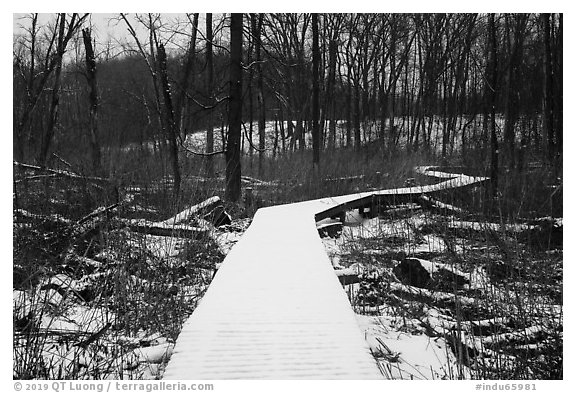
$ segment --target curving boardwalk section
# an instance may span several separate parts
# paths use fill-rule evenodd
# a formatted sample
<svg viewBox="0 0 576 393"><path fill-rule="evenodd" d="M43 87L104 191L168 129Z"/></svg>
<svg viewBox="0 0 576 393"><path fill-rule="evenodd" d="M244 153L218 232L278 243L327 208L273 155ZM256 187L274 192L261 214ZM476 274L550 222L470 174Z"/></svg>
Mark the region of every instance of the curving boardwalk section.
<svg viewBox="0 0 576 393"><path fill-rule="evenodd" d="M315 215L374 194L364 193L259 209L250 227L228 254L199 305L184 325L163 379L378 379L383 377L358 327L353 310L324 250L315 226Z"/></svg>

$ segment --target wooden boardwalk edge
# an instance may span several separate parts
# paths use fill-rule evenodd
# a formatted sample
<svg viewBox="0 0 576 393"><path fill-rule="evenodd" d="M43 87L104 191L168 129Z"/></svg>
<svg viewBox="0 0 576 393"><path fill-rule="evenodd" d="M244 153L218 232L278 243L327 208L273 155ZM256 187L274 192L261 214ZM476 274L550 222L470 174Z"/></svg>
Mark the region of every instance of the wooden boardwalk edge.
<svg viewBox="0 0 576 393"><path fill-rule="evenodd" d="M432 185L407 187L357 194L347 195L334 198L334 205L315 214L315 218L317 222L327 218L340 218L347 210L358 209L366 209L377 210L379 206L391 205L412 202L417 202L420 197L424 195L431 195L439 192L476 185L486 182L490 178L486 177L474 177L461 174L453 174L432 170L436 167L416 167L415 171L421 174L446 180Z"/></svg>

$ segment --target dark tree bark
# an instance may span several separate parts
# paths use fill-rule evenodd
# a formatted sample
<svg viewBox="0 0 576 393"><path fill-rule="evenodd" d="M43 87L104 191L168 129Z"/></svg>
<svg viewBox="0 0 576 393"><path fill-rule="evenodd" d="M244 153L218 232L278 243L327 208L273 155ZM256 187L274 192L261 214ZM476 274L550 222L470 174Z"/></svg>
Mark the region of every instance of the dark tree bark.
<svg viewBox="0 0 576 393"><path fill-rule="evenodd" d="M157 51L160 75L160 80L162 85L162 89L166 121L166 129L170 150L172 170L174 178L174 195L177 199L180 193L181 177L178 159L178 147L177 142L178 134L173 107L169 81L168 78L166 53L163 45L159 43Z"/></svg>
<svg viewBox="0 0 576 393"><path fill-rule="evenodd" d="M557 163L561 168L562 163L563 147L563 15L562 13L557 17L559 18L558 25L558 31L556 41L556 47L554 59L555 69L554 73L555 77L555 101L553 109L553 113L555 121L556 143L557 159Z"/></svg>
<svg viewBox="0 0 576 393"><path fill-rule="evenodd" d="M510 59L508 64L506 89L505 96L505 114L504 137L504 158L511 167L515 167L515 126L519 116L520 110L519 74L522 61L525 30L527 21L527 16L523 14L514 15L515 22L510 21L511 16L506 15L506 25ZM509 26L514 23L513 32L511 26Z"/></svg>
<svg viewBox="0 0 576 393"><path fill-rule="evenodd" d="M394 121L395 111L394 109L395 105L396 86L398 77L396 75L396 49L397 31L396 16L392 13L391 18L390 35L391 33L390 52L389 56L390 60L390 67L389 86L385 95L386 99L386 103L383 106L383 111L382 120L384 123L387 114L389 121L389 140L388 145L391 151L395 146L395 125ZM382 136L384 139L384 132Z"/></svg>
<svg viewBox="0 0 576 393"><path fill-rule="evenodd" d="M214 150L214 121L213 112L214 100L214 77L213 54L213 47L212 42L213 38L212 17L212 13L206 13L206 70L207 74L206 79L206 86L209 104L206 135L206 152L211 154ZM212 155L208 155L206 158L206 171L208 177L214 177L214 164Z"/></svg>
<svg viewBox="0 0 576 393"><path fill-rule="evenodd" d="M257 78L257 93L259 109L258 114L259 155L259 163L258 170L260 175L262 175L263 169L263 163L265 151L265 135L266 109L264 95L264 74L262 65L261 46L262 48L261 36L261 32L263 24L263 14L259 14L258 19L255 24L254 36Z"/></svg>
<svg viewBox="0 0 576 393"><path fill-rule="evenodd" d="M489 14L489 41L490 45L489 60L489 73L490 83L488 87L489 89L490 103L490 121L491 143L491 180L493 196L497 196L498 186L498 142L496 130L496 115L497 93L498 69L498 65L496 31L495 16L494 14Z"/></svg>
<svg viewBox="0 0 576 393"><path fill-rule="evenodd" d="M240 150L242 119L242 32L243 16L239 13L231 13L230 35L231 39L230 58L230 88L229 111L229 126L226 151L225 155L226 163L226 189L225 191L226 199L231 202L238 202L241 195L241 173Z"/></svg>
<svg viewBox="0 0 576 393"><path fill-rule="evenodd" d="M543 124L544 150L547 157L551 162L555 154L554 141L555 132L554 127L554 117L553 94L553 71L552 60L551 37L550 14L542 14L542 18L544 31L544 60L543 65L544 81L543 104L543 109L544 115Z"/></svg>
<svg viewBox="0 0 576 393"><path fill-rule="evenodd" d="M361 114L360 103L361 99L360 94L361 88L360 90L360 86L357 82L354 87L354 96L353 100L354 112L354 121L353 125L354 131L354 148L359 150L361 146Z"/></svg>
<svg viewBox="0 0 576 393"><path fill-rule="evenodd" d="M312 88L313 92L312 105L312 137L313 159L313 168L318 169L320 162L320 128L319 119L320 115L319 90L319 69L320 57L319 44L318 21L318 14L314 13L312 15L312 31L313 35L312 50Z"/></svg>
<svg viewBox="0 0 576 393"><path fill-rule="evenodd" d="M89 139L91 148L92 162L92 169L95 175L98 176L102 174L101 154L98 129L98 113L99 101L97 85L96 64L94 52L91 37L90 29L83 29L82 32L86 58L86 67L87 71L86 75L89 88L89 99L90 103L89 120Z"/></svg>
<svg viewBox="0 0 576 393"><path fill-rule="evenodd" d="M352 124L353 120L352 113L352 87L350 75L351 71L348 67L348 76L346 84L346 148L352 147Z"/></svg>
<svg viewBox="0 0 576 393"><path fill-rule="evenodd" d="M337 44L336 39L332 37L329 42L329 66L328 77L327 98L329 101L329 113L330 119L328 137L328 148L333 149L336 144L336 120L337 122L335 93L336 77L337 51Z"/></svg>
<svg viewBox="0 0 576 393"><path fill-rule="evenodd" d="M196 46L198 26L199 14L195 13L193 16L191 37L184 64L181 80L180 80L178 93L176 97L175 108L175 118L179 125L178 127L179 131L185 140L187 134L186 111L188 100L186 96L189 86L194 86L195 80L195 76Z"/></svg>

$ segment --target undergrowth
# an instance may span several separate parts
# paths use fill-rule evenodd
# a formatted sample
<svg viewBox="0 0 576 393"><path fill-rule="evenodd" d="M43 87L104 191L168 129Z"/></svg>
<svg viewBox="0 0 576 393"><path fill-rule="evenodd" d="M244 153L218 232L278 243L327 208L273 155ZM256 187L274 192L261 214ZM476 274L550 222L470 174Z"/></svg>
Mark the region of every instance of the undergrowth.
<svg viewBox="0 0 576 393"><path fill-rule="evenodd" d="M152 238L130 232L115 219L119 217L160 221L213 195L224 195L224 168L221 159L215 159L214 177L207 179L204 158L182 156L181 165L183 175L182 194L175 200L166 158L158 152L109 150L104 159L113 181L108 189L86 181L64 179L24 180L18 173L14 182L13 285L14 378L74 379L87 378L141 378L142 370L133 365L134 349L161 341L173 344L185 319L194 309L212 277L214 266L224 258L214 243L206 239ZM461 266L467 272L484 265L492 280L483 287L468 291L441 289L453 297L433 306L449 310L451 318L461 324L504 315L511 321L505 328L513 331L523 326L547 326L536 347L527 339L522 351L515 346L491 349L498 354L495 367L474 356L462 357L467 344L453 332L432 332L447 339L467 368L474 362L474 378L562 378L562 319L551 305L562 305L562 242L552 221L543 225L540 217L562 217L562 175L542 166L519 173L502 171L495 197L481 189L449 192L439 196L442 201L465 209L470 216L461 218L486 224L482 229L457 234L436 215L423 227L410 222L411 214L396 218L396 234L352 240L346 257L378 271L372 283L366 275L364 302L371 306L387 303L400 318L425 317L424 303L404 298L398 288L394 289L393 262L414 254L415 246L432 233L445 244L444 250L420 256ZM282 153L275 157L242 156L243 198L238 204L224 203L233 218L251 217L259 207L372 190L400 187L430 180L419 177L413 170L414 166L440 163L458 168L459 160L440 160L425 154L388 154L371 146L362 150L342 149L323 152L319 168L313 170L310 150ZM96 209L123 202L112 214L102 216L88 232L75 233L78 222ZM536 229L517 235L506 232L505 225L537 223ZM476 298L475 308L460 308L458 298ZM460 168L460 173L483 174L484 170ZM453 370L452 376L463 375L462 370ZM486 337L496 337L500 332L495 331ZM512 353L516 361L508 362ZM498 230L487 224L500 225ZM161 254L167 248L174 252Z"/></svg>

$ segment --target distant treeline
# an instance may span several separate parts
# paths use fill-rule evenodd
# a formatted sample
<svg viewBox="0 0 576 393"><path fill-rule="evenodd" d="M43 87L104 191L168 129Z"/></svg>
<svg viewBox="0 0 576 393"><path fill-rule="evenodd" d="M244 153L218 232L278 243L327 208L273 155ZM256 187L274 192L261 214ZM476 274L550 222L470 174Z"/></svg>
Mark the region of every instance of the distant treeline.
<svg viewBox="0 0 576 393"><path fill-rule="evenodd" d="M505 162L515 166L527 152L541 159L557 163L562 151L563 14L319 14L319 87L321 145L323 149L335 147L337 120L346 120L345 141L351 148L377 142L385 149L426 149L429 144L434 117L442 119L443 155L449 155L454 139L462 140L462 150L484 149L486 157L497 152ZM166 16L146 14L117 22L140 27L126 46L110 51L110 43L96 41L86 14L55 14L51 22L42 26L35 14L19 21L23 33L14 36L13 77L14 153L18 161L43 163L53 150L80 162L94 150L154 140L168 149L170 124L181 139L188 133L228 124L229 66L229 14L205 15L190 14L176 26L169 23ZM243 119L256 147L262 122L275 119L287 121L291 149L304 148L312 119L312 14L243 14ZM368 123L377 128L376 132L363 133ZM475 119L481 119L479 130L469 127ZM403 125L396 122L402 116L412 119ZM164 94L163 74L166 78L169 95ZM162 53L166 54L165 72L162 66ZM86 42L93 43L92 55ZM94 60L91 73L89 58ZM407 146L397 146L401 139Z"/></svg>

